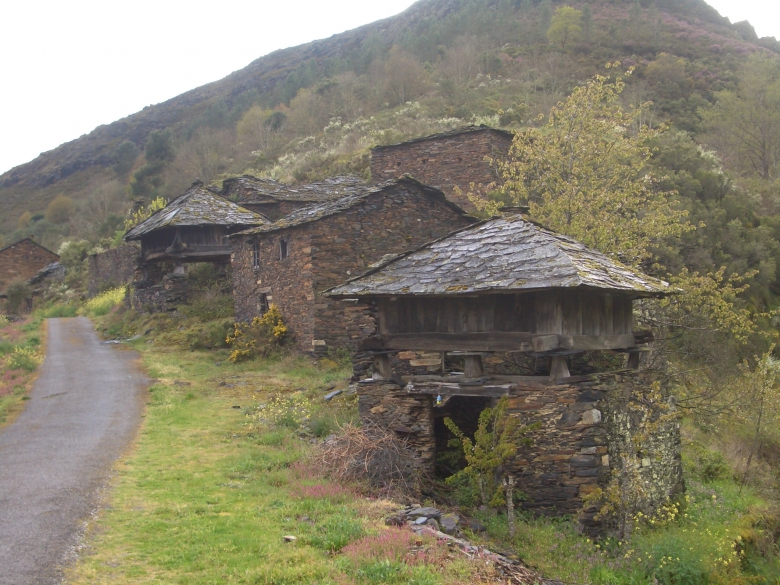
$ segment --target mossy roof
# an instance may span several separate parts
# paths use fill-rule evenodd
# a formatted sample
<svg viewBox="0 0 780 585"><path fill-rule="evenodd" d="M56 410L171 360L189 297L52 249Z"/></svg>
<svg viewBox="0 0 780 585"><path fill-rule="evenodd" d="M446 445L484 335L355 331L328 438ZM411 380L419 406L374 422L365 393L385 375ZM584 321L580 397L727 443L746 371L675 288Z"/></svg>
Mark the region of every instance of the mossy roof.
<svg viewBox="0 0 780 585"><path fill-rule="evenodd" d="M489 219L462 229L413 251L382 261L366 273L328 291L329 296L352 297L388 295L455 295L579 287L627 293L635 297L662 296L673 292L666 282L650 277L619 263L573 239L548 230L517 215Z"/></svg>
<svg viewBox="0 0 780 585"><path fill-rule="evenodd" d="M361 203L371 195L396 187L405 188L433 199L443 205L464 216L469 216L462 208L448 200L442 191L425 185L410 177L404 177L370 185L365 184L350 189L348 194L333 200L300 208L273 223L266 224L234 234L233 237L246 235L266 233L291 228L316 221L345 211Z"/></svg>
<svg viewBox="0 0 780 585"><path fill-rule="evenodd" d="M132 228L124 236L125 241L138 240L143 236L157 230L173 227L194 226L211 226L248 227L271 223L266 217L242 207L210 191L199 182L194 184L183 194L170 202L167 206Z"/></svg>
<svg viewBox="0 0 780 585"><path fill-rule="evenodd" d="M359 177L349 175L330 178L312 183L297 185L288 185L272 179L244 175L239 177L228 179L223 182L222 195L227 198L233 199L237 197L239 203L247 204L280 201L315 202L324 202L340 198L361 188L365 187L365 181Z"/></svg>

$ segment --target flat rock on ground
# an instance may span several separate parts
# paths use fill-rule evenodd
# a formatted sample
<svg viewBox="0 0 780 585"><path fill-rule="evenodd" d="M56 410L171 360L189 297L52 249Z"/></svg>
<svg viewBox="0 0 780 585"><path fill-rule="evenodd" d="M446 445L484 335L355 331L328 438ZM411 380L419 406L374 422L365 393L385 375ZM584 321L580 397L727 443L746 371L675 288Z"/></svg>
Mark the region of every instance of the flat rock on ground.
<svg viewBox="0 0 780 585"><path fill-rule="evenodd" d="M73 558L87 518L92 514L98 503L100 489L105 485L112 465L134 437L141 418L146 379L135 362L139 355L121 347L101 344L88 318L49 319L46 359L23 412L15 422L0 432L0 585L47 585L61 582L63 564Z"/></svg>

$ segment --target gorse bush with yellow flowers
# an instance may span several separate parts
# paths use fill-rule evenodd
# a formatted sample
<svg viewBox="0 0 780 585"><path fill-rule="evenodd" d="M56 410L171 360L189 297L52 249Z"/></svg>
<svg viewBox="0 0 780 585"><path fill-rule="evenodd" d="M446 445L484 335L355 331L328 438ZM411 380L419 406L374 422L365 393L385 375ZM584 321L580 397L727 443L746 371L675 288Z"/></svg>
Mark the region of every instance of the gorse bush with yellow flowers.
<svg viewBox="0 0 780 585"><path fill-rule="evenodd" d="M236 323L232 334L227 337L226 342L232 349L229 359L233 364L260 356L266 356L282 348L289 340L289 331L276 304L271 304L268 310L263 316L254 318L250 324Z"/></svg>

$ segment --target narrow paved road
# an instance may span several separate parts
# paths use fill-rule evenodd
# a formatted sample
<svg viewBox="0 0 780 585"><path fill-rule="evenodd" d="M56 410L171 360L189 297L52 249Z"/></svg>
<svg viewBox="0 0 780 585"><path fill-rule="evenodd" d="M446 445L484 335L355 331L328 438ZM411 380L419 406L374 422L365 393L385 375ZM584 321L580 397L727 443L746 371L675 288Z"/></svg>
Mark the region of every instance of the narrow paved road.
<svg viewBox="0 0 780 585"><path fill-rule="evenodd" d="M0 585L45 585L61 582L61 565L72 555L82 531L84 522L96 505L99 491L108 478L111 466L133 438L141 417L143 390L147 382L134 363L138 356L133 352L100 342L89 320L85 318L49 320L46 359L25 410L14 423L0 432Z"/></svg>

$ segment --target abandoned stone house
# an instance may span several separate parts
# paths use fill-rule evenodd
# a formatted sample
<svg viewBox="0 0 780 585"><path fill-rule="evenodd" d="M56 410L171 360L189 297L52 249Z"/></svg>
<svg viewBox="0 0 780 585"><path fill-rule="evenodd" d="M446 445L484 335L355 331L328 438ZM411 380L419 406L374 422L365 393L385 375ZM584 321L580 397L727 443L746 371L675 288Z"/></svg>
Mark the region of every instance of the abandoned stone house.
<svg viewBox="0 0 780 585"><path fill-rule="evenodd" d="M27 282L48 266L59 261L59 256L37 243L31 238L25 238L0 249L0 298L5 298L6 287L15 282Z"/></svg>
<svg viewBox="0 0 780 585"><path fill-rule="evenodd" d="M508 156L513 137L511 132L483 126L474 126L424 137L392 145L372 147L370 166L372 181L380 182L407 174L423 183L442 190L448 198L467 210L473 210L474 206L466 196L471 183L486 185L499 179L496 165L485 159L502 159ZM461 190L461 194L456 193L455 186Z"/></svg>
<svg viewBox="0 0 780 585"><path fill-rule="evenodd" d="M130 296L130 303L136 310L159 311L170 311L188 300L186 269L186 264L204 262L215 264L227 275L231 256L229 235L243 229L270 223L268 219L256 213L241 207L206 189L201 182L195 182L185 193L173 200L165 207L131 229L123 236L126 242L140 242L140 249L136 257L135 278Z"/></svg>
<svg viewBox="0 0 780 585"><path fill-rule="evenodd" d="M233 248L232 269L235 311L237 320L248 321L264 312L270 303L276 304L294 335L299 349L321 355L332 349L354 347L355 341L365 334L364 309L351 303L323 297L319 293L362 271L386 255L404 252L476 221L458 206L448 201L441 191L427 187L414 180L405 178L374 185L357 185L347 188L348 194L337 199L299 209L278 221L241 232L230 237Z"/></svg>
<svg viewBox="0 0 780 585"><path fill-rule="evenodd" d="M277 220L303 207L340 198L347 194L352 189L364 184L364 180L354 176L340 176L313 183L292 186L270 179L245 175L239 177L228 179L223 182L221 195L243 207L261 214L273 221Z"/></svg>
<svg viewBox="0 0 780 585"><path fill-rule="evenodd" d="M651 510L682 489L678 423L674 417L664 417L673 407L669 401L645 417L658 423L639 454L631 439L643 424L628 404L644 395L657 380L654 371L638 369L649 334L634 332L632 305L636 299L669 295L669 285L618 264L581 244L514 215L480 222L380 265L365 274L324 293L331 299L356 300L371 312L363 316L365 336L355 361L357 372L362 374L358 392L360 416L390 428L409 441L430 473L437 471L437 454L445 453L451 434L442 421L448 416L467 434L475 431L479 413L505 395L511 413L529 424L540 423L529 446L523 446L503 472L514 475L526 498L521 507L543 514L578 514L584 530L596 534L601 528L594 507L583 509L583 497L606 484L627 456L636 457L647 495L645 506ZM372 356L373 375L365 371L365 356Z"/></svg>

